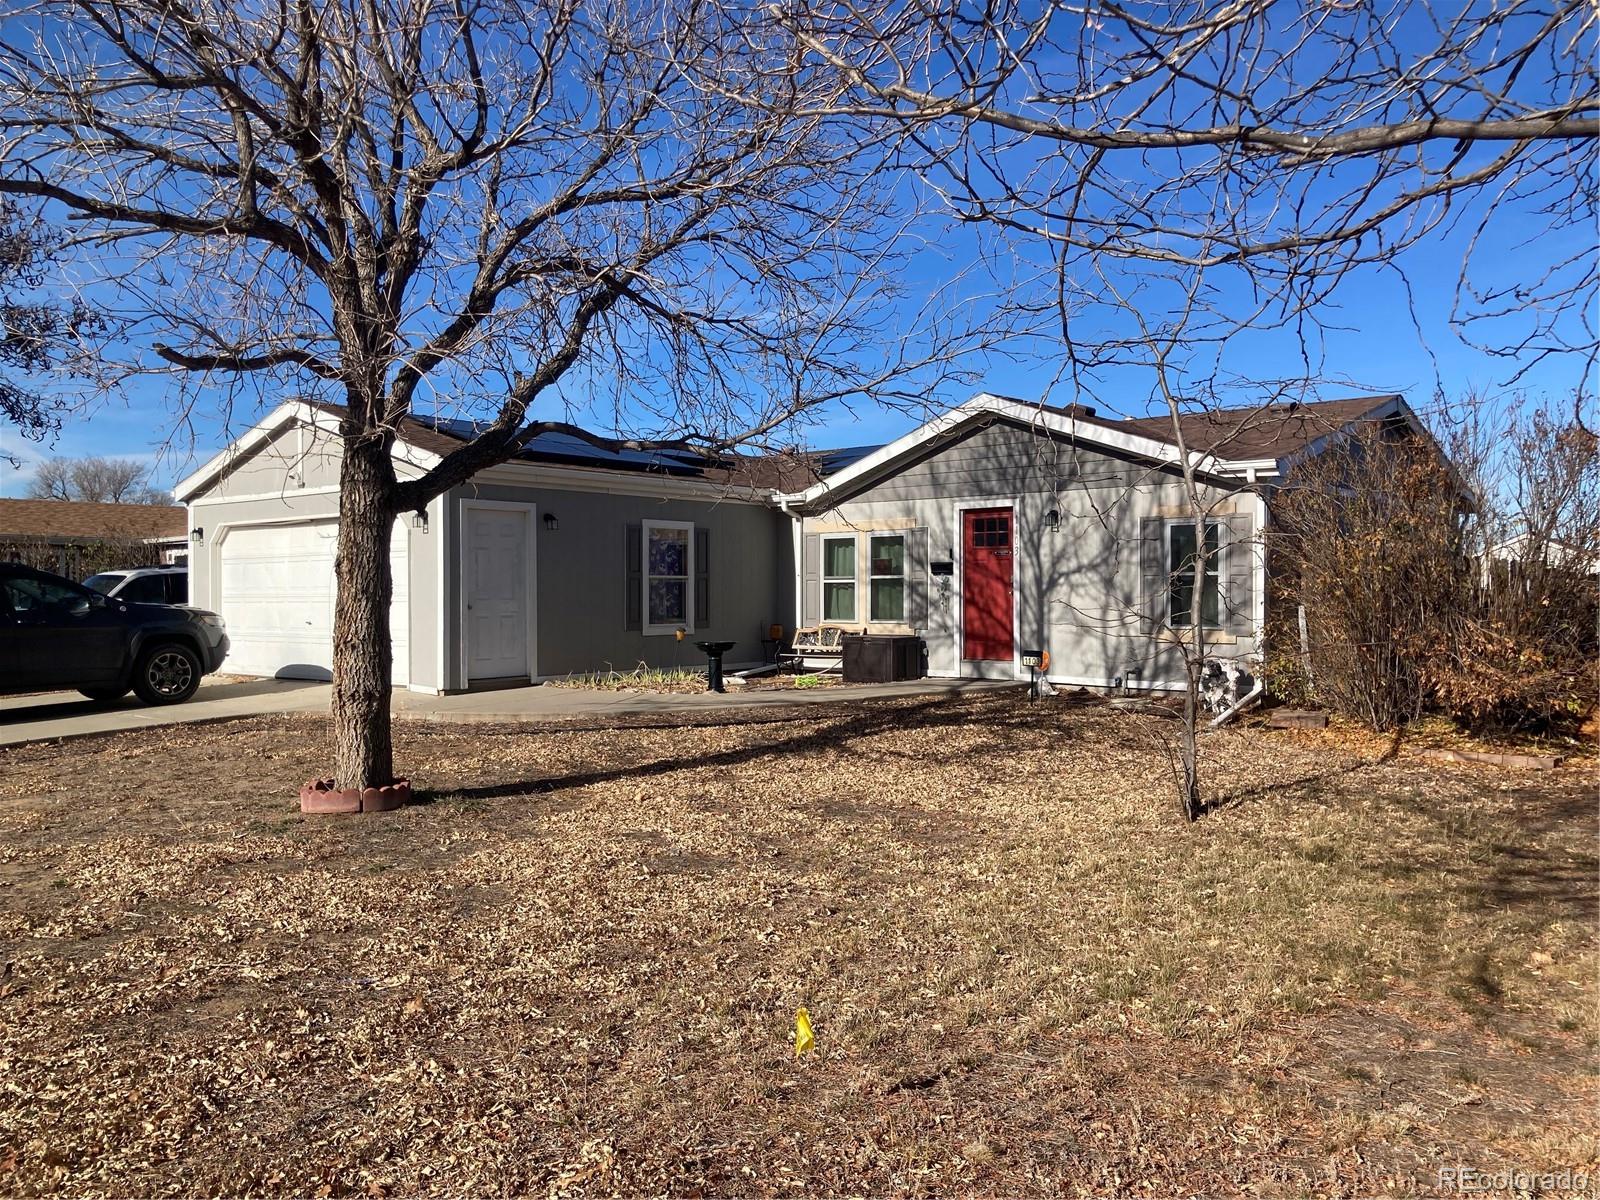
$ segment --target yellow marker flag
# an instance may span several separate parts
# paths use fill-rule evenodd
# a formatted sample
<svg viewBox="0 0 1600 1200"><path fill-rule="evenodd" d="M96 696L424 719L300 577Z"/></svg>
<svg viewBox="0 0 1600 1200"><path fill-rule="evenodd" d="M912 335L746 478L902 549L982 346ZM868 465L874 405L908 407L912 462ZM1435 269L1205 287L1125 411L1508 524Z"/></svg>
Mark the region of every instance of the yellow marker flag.
<svg viewBox="0 0 1600 1200"><path fill-rule="evenodd" d="M795 1019L795 1054L797 1058L814 1047L814 1037L808 1011L804 1006L797 1008Z"/></svg>

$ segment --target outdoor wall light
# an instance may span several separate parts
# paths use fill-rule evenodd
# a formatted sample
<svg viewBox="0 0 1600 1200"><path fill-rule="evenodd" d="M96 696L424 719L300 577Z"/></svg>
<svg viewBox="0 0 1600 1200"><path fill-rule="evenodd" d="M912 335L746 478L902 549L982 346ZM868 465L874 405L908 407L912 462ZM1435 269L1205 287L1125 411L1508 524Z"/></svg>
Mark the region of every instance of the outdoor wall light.
<svg viewBox="0 0 1600 1200"><path fill-rule="evenodd" d="M427 532L429 525L429 518L426 509L419 509L412 515L412 528Z"/></svg>
<svg viewBox="0 0 1600 1200"><path fill-rule="evenodd" d="M547 531L556 531L559 527L559 522L557 517L553 513L547 512L543 515L543 524Z"/></svg>
<svg viewBox="0 0 1600 1200"><path fill-rule="evenodd" d="M191 530L190 536L193 541L198 542L203 541L204 535L204 528L197 526Z"/></svg>
<svg viewBox="0 0 1600 1200"><path fill-rule="evenodd" d="M1061 522L1059 510L1053 508L1045 514L1045 525L1048 530L1053 531L1059 531Z"/></svg>

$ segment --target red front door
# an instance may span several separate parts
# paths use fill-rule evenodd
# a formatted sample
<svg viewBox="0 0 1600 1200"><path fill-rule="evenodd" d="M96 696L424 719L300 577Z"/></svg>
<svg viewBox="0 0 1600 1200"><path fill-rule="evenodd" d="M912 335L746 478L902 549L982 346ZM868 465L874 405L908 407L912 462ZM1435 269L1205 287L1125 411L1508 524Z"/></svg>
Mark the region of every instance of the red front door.
<svg viewBox="0 0 1600 1200"><path fill-rule="evenodd" d="M1013 511L1009 508L966 510L963 514L963 559L962 582L963 608L963 660L1013 661Z"/></svg>

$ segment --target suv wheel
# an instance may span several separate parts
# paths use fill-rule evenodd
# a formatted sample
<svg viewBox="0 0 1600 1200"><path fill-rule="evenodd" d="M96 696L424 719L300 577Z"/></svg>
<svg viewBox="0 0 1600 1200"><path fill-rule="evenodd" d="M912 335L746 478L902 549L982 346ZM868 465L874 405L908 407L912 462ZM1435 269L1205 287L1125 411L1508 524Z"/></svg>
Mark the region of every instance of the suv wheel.
<svg viewBox="0 0 1600 1200"><path fill-rule="evenodd" d="M112 703L122 698L128 691L128 687L107 686L109 687L91 687L78 689L80 693L89 699L101 703Z"/></svg>
<svg viewBox="0 0 1600 1200"><path fill-rule="evenodd" d="M133 687L140 699L149 704L159 705L180 703L190 698L198 687L202 676L201 662L193 650L179 643L163 643L150 648L141 655L133 677Z"/></svg>

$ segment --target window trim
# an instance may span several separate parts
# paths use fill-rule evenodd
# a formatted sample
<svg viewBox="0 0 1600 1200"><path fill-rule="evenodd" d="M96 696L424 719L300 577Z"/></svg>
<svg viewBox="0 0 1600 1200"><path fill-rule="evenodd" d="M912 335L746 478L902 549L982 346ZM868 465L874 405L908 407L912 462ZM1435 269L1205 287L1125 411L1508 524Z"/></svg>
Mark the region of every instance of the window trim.
<svg viewBox="0 0 1600 1200"><path fill-rule="evenodd" d="M909 531L883 531L868 533L867 577L868 623L902 625L906 623L906 605L909 582L906 558L909 548ZM879 617L875 611L875 593L873 585L880 580L899 580L901 584L901 613L897 618ZM900 571L896 574L878 574L874 568L875 559L872 545L879 540L899 540L901 544Z"/></svg>
<svg viewBox="0 0 1600 1200"><path fill-rule="evenodd" d="M859 595L859 533L844 534L821 534L819 545L819 601L817 610L820 624L856 624L860 610ZM831 542L848 542L851 547L851 575L829 576L826 572L828 561L827 544ZM851 611L848 617L831 617L827 615L828 585L848 582L851 586Z"/></svg>
<svg viewBox="0 0 1600 1200"><path fill-rule="evenodd" d="M1166 570L1165 603L1166 624L1173 629L1190 630L1198 627L1205 631L1221 631L1226 627L1225 578L1224 568L1227 551L1224 521L1209 516L1203 519L1207 532L1216 531L1217 549L1207 562L1205 574L1208 578L1214 577L1216 600L1216 619L1211 622L1204 622L1204 594L1196 600L1191 599L1191 618L1180 624L1176 619L1173 609L1173 590L1178 580L1177 567L1173 562L1172 532L1177 527L1194 527L1193 517L1169 518L1164 524L1163 543L1163 559ZM1201 621L1196 622L1194 609L1198 611Z"/></svg>
<svg viewBox="0 0 1600 1200"><path fill-rule="evenodd" d="M695 525L691 522L686 522L645 518L641 520L640 550L641 554L641 629L644 636L675 635L678 630L693 631L695 627L694 596L695 562ZM682 531L686 536L685 574L654 576L663 579L682 579L684 583L684 618L682 622L651 624L650 585L652 577L650 569L650 537L653 530L667 530Z"/></svg>

